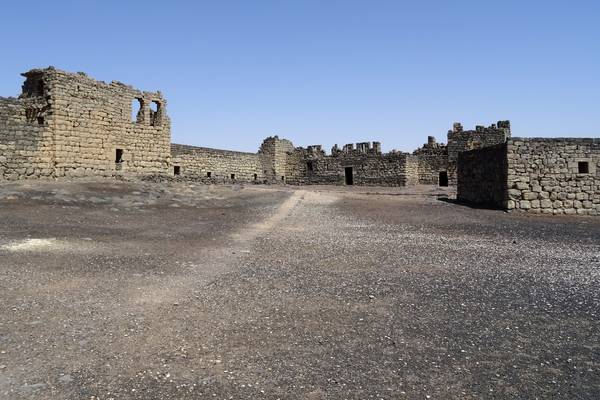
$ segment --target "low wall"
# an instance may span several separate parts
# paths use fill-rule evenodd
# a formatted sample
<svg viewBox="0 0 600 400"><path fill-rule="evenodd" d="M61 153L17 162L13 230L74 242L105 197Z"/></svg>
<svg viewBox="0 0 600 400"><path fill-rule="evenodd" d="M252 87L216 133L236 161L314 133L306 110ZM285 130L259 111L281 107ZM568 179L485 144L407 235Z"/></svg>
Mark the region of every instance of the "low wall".
<svg viewBox="0 0 600 400"><path fill-rule="evenodd" d="M511 138L507 143L508 175L508 209L533 213L600 215L600 138Z"/></svg>
<svg viewBox="0 0 600 400"><path fill-rule="evenodd" d="M171 150L173 169L179 167L179 175L190 178L212 183L251 182L264 182L265 178L265 174L259 154L214 149L176 144L171 144Z"/></svg>
<svg viewBox="0 0 600 400"><path fill-rule="evenodd" d="M507 205L507 171L506 144L501 144L474 150L462 152L458 154L457 168L457 200L463 202L496 208L506 209Z"/></svg>

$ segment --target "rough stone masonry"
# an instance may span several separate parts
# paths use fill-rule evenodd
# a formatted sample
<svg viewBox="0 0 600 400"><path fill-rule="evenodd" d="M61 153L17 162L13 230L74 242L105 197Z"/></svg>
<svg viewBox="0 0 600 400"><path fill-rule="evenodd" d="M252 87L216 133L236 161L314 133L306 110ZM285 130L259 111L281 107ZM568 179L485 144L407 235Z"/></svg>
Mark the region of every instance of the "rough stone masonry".
<svg viewBox="0 0 600 400"><path fill-rule="evenodd" d="M50 67L42 70L35 69L23 74L26 78L21 96L17 98L0 98L0 175L6 179L95 175L112 176L124 173L166 173L170 164L170 122L166 112L166 101L159 92L142 92L116 81L109 84L91 79L82 73L70 74ZM138 108L131 117L133 107Z"/></svg>
<svg viewBox="0 0 600 400"><path fill-rule="evenodd" d="M26 72L21 95L17 98L0 98L0 179L49 178L95 176L143 175L174 176L209 183L243 182L262 183L405 186L418 184L441 185L458 185L458 200L511 210L558 214L600 214L600 172L599 139L563 139L511 138L510 121L500 121L488 127L477 126L475 130L466 130L457 122L447 134L447 145L438 142L431 135L423 146L412 153L393 151L382 154L380 142L365 142L333 147L329 155L318 145L295 148L291 141L275 136L266 138L257 153L237 152L171 143L170 122L167 112L167 103L160 92L143 92L116 81L109 83L94 80L82 73L69 73L50 67Z"/></svg>
<svg viewBox="0 0 600 400"><path fill-rule="evenodd" d="M489 205L503 209L532 213L561 214L600 215L600 138L593 139L569 138L512 138L503 144L483 149L464 152L458 156L458 183L457 194L458 200L479 204Z"/></svg>

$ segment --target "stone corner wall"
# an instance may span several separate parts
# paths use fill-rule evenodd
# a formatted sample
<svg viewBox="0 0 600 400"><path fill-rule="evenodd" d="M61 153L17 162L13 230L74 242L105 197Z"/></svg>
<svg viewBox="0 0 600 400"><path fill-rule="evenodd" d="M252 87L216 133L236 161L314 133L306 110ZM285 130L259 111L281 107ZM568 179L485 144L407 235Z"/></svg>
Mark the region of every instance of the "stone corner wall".
<svg viewBox="0 0 600 400"><path fill-rule="evenodd" d="M448 174L450 185L457 185L457 163L458 157L461 152L497 145L505 142L511 135L511 130L510 121L500 121L487 127L483 126L478 126L473 130L464 130L463 126L458 122L453 124L453 129L448 131L447 138L448 166Z"/></svg>
<svg viewBox="0 0 600 400"><path fill-rule="evenodd" d="M351 176L352 185L375 186L404 186L418 183L418 157L407 153L397 152L381 153L380 142L362 142L356 144L356 148L351 144L344 145L342 149L334 146L330 155L326 155L319 144L305 148L299 147L288 153L287 164L288 183L297 184L319 184L340 185L349 184L347 175Z"/></svg>
<svg viewBox="0 0 600 400"><path fill-rule="evenodd" d="M502 209L506 209L508 197L507 190L507 173L508 169L507 156L507 144L498 144L498 145L462 152L458 155L457 168L457 200L461 202Z"/></svg>
<svg viewBox="0 0 600 400"><path fill-rule="evenodd" d="M262 170L266 181L270 183L285 183L289 180L287 174L288 168L288 155L294 151L294 147L292 142L286 139L281 139L277 136L265 138L261 145L258 153L262 163Z"/></svg>
<svg viewBox="0 0 600 400"><path fill-rule="evenodd" d="M600 138L510 138L507 143L508 171L508 209L517 211L533 213L558 214L600 215Z"/></svg>

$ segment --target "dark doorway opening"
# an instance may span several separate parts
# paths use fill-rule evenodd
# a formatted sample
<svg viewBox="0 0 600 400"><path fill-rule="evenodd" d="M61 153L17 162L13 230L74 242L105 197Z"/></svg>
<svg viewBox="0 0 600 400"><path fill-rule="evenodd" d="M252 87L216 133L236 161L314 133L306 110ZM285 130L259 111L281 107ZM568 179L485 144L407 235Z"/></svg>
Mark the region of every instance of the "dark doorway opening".
<svg viewBox="0 0 600 400"><path fill-rule="evenodd" d="M255 174L257 173L253 174L253 178L255 182L257 179L257 174Z"/></svg>
<svg viewBox="0 0 600 400"><path fill-rule="evenodd" d="M307 164L307 170L308 172L312 172L313 170L313 163L312 161L308 161Z"/></svg>
<svg viewBox="0 0 600 400"><path fill-rule="evenodd" d="M206 173L208 174L206 176L209 178L211 178L211 172L210 171Z"/></svg>
<svg viewBox="0 0 600 400"><path fill-rule="evenodd" d="M122 163L123 161L123 149L116 149L115 158L115 162L118 163Z"/></svg>
<svg viewBox="0 0 600 400"><path fill-rule="evenodd" d="M353 185L353 168L351 167L345 167L345 184L348 185Z"/></svg>
<svg viewBox="0 0 600 400"><path fill-rule="evenodd" d="M439 186L443 187L447 187L448 185L448 176L447 171L440 171L439 174Z"/></svg>
<svg viewBox="0 0 600 400"><path fill-rule="evenodd" d="M181 169L180 171L180 166L174 166L174 175L180 175Z"/></svg>
<svg viewBox="0 0 600 400"><path fill-rule="evenodd" d="M231 174L231 176L230 174L231 180L235 180L235 174Z"/></svg>

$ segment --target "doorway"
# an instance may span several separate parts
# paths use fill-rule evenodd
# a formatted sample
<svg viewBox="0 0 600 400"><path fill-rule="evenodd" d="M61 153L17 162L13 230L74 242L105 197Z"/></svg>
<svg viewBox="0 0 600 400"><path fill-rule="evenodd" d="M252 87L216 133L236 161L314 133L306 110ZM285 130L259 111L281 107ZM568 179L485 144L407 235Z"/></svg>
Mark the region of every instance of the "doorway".
<svg viewBox="0 0 600 400"><path fill-rule="evenodd" d="M447 171L440 171L439 174L439 186L443 187L447 187L448 185L448 176Z"/></svg>
<svg viewBox="0 0 600 400"><path fill-rule="evenodd" d="M348 185L353 185L353 168L351 167L345 167L345 184Z"/></svg>

